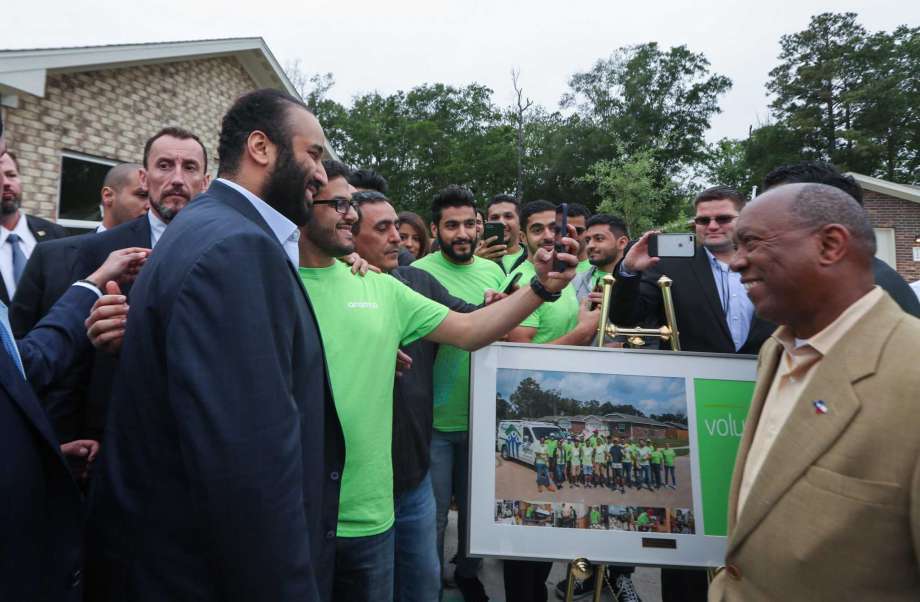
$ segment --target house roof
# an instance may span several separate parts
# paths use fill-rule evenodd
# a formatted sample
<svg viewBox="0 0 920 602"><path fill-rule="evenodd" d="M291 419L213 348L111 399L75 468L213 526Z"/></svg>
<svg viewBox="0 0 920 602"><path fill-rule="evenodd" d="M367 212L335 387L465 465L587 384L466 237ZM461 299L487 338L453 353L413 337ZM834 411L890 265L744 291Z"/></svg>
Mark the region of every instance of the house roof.
<svg viewBox="0 0 920 602"><path fill-rule="evenodd" d="M605 415L604 419L609 421L622 422L631 422L637 424L652 426L664 427L667 426L663 423L653 419L629 414L619 413L611 413Z"/></svg>
<svg viewBox="0 0 920 602"><path fill-rule="evenodd" d="M138 65L227 56L235 56L258 86L283 90L300 99L299 94L261 37L186 41L40 49L0 50L0 94L7 95L26 93L44 97L46 80L49 73L66 73L128 67Z"/></svg>
<svg viewBox="0 0 920 602"><path fill-rule="evenodd" d="M904 200L920 204L920 187L910 185L900 184L877 178L853 172L846 173L851 176L865 189L870 191L887 195Z"/></svg>

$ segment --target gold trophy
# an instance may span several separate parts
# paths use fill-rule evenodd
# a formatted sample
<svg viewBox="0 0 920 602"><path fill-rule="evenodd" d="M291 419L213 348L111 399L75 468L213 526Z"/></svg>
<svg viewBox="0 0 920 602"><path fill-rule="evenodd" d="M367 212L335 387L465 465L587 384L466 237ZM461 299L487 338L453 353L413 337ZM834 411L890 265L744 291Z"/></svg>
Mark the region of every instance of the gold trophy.
<svg viewBox="0 0 920 602"><path fill-rule="evenodd" d="M595 579L593 601L600 602L602 592L605 578L604 570L606 565L600 564L593 565L585 558L577 558L570 563L565 602L572 602L573 600L575 579L584 580L591 574L592 568L594 571Z"/></svg>
<svg viewBox="0 0 920 602"><path fill-rule="evenodd" d="M645 338L656 337L669 342L672 350L680 351L679 333L677 329L676 318L671 291L672 280L666 276L662 275L657 282L662 294L666 320L667 324L658 328L623 328L609 323L609 310L615 278L611 275L605 275L603 279L603 295L601 305L601 312L594 346L603 347L606 336L614 337L621 335L628 337L628 341L632 347L639 347L645 344Z"/></svg>

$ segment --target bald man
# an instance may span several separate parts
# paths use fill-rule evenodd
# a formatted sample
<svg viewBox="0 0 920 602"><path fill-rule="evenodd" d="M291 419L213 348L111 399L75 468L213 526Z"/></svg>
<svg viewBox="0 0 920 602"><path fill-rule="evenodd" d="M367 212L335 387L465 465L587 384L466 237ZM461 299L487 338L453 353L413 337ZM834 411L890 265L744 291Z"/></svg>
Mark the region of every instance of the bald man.
<svg viewBox="0 0 920 602"><path fill-rule="evenodd" d="M771 189L742 210L735 228L736 252L731 260L758 314L780 326L761 348L757 384L736 461L730 493L726 564L710 586L709 601L824 600L858 599L895 601L920 600L920 415L915 407L920 378L916 365L920 349L920 321L904 312L874 281L872 266L876 240L866 213L850 195L823 184L790 184Z"/></svg>
<svg viewBox="0 0 920 602"><path fill-rule="evenodd" d="M147 191L140 180L141 165L136 163L124 163L111 168L105 178L101 192L102 223L96 231L101 232L107 230L141 216L147 211L149 207Z"/></svg>

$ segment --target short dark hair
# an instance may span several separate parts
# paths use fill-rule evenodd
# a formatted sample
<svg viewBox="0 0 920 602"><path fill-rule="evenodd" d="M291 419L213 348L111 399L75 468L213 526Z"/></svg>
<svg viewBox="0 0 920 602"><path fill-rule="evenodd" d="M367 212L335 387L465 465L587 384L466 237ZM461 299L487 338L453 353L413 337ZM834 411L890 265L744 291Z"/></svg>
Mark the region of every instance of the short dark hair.
<svg viewBox="0 0 920 602"><path fill-rule="evenodd" d="M388 191L388 183L385 177L376 171L369 169L359 169L353 170L347 178L349 183L353 186L357 188L377 191L385 195Z"/></svg>
<svg viewBox="0 0 920 602"><path fill-rule="evenodd" d="M364 205L383 202L391 202L382 192L374 190L363 190L354 193L352 196L352 201L357 206L357 210L360 218L353 224L352 229L353 234L359 234L360 228L363 217L362 209Z"/></svg>
<svg viewBox="0 0 920 602"><path fill-rule="evenodd" d="M520 219L520 212L521 210L520 203L517 198L510 194L500 193L490 198L486 205L486 212L488 215L488 210L494 205L504 203L511 203L514 207L515 212Z"/></svg>
<svg viewBox="0 0 920 602"><path fill-rule="evenodd" d="M349 178L353 174L353 170L349 166L342 162L331 159L324 159L322 163L328 179L330 181L336 178L342 177L350 182Z"/></svg>
<svg viewBox="0 0 920 602"><path fill-rule="evenodd" d="M596 214L588 219L586 225L586 229L598 225L606 225L615 236L629 236L627 225L623 219L617 216L610 214Z"/></svg>
<svg viewBox="0 0 920 602"><path fill-rule="evenodd" d="M218 176L235 175L239 169L248 137L254 131L262 131L271 142L280 147L290 150L291 144L291 135L288 125L288 110L292 107L298 107L310 111L304 103L288 94L274 89L260 89L241 95L222 118L218 144L219 167Z"/></svg>
<svg viewBox="0 0 920 602"><path fill-rule="evenodd" d="M863 205L863 193L860 185L853 177L842 173L838 168L829 163L814 161L780 166L770 171L764 178L763 189L765 191L783 184L802 183L811 183L828 185L839 189L853 197L859 204Z"/></svg>
<svg viewBox="0 0 920 602"><path fill-rule="evenodd" d="M487 221L487 219L486 212L482 209L476 206L475 210L478 216L482 218L483 222Z"/></svg>
<svg viewBox="0 0 920 602"><path fill-rule="evenodd" d="M546 200L537 200L526 203L522 206L520 215L521 229L526 229L530 217L537 213L556 210L556 205Z"/></svg>
<svg viewBox="0 0 920 602"><path fill-rule="evenodd" d="M575 217L584 216L586 220L592 217L592 213L585 205L578 203L568 203L568 217Z"/></svg>
<svg viewBox="0 0 920 602"><path fill-rule="evenodd" d="M10 150L7 150L5 154L10 157L14 164L17 172L20 172L20 166L18 162L18 158L14 152Z"/></svg>
<svg viewBox="0 0 920 602"><path fill-rule="evenodd" d="M198 143L202 150L204 159L203 171L207 172L207 167L208 157L206 148L197 135L183 128L172 126L167 126L160 130L147 140L144 147L142 164L144 168L147 168L147 164L152 144L161 137L168 136L182 140L186 140L191 139Z"/></svg>
<svg viewBox="0 0 920 602"><path fill-rule="evenodd" d="M739 191L729 186L717 185L706 189L699 193L694 200L693 204L696 209L700 203L713 201L728 200L732 202L736 210L740 212L743 208L747 201L746 197Z"/></svg>
<svg viewBox="0 0 920 602"><path fill-rule="evenodd" d="M469 207L476 210L475 201L473 194L469 189L461 186L452 184L437 193L433 200L431 210L432 222L437 227L440 221L442 213L444 208L453 207Z"/></svg>

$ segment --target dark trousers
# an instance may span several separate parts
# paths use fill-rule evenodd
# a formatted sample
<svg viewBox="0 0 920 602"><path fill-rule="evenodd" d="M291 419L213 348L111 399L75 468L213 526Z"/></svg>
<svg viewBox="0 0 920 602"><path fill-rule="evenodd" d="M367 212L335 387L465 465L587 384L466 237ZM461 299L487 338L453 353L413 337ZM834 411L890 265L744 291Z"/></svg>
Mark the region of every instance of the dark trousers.
<svg viewBox="0 0 920 602"><path fill-rule="evenodd" d="M552 568L552 562L512 560L503 560L503 568L505 599L509 601L520 602L547 602L548 598L546 583Z"/></svg>
<svg viewBox="0 0 920 602"><path fill-rule="evenodd" d="M662 602L706 602L708 597L708 578L706 569L679 569L661 568Z"/></svg>
<svg viewBox="0 0 920 602"><path fill-rule="evenodd" d="M336 537L336 555L333 599L357 602L384 602L393 600L394 592L395 531L391 528L383 533L373 536L349 538Z"/></svg>

